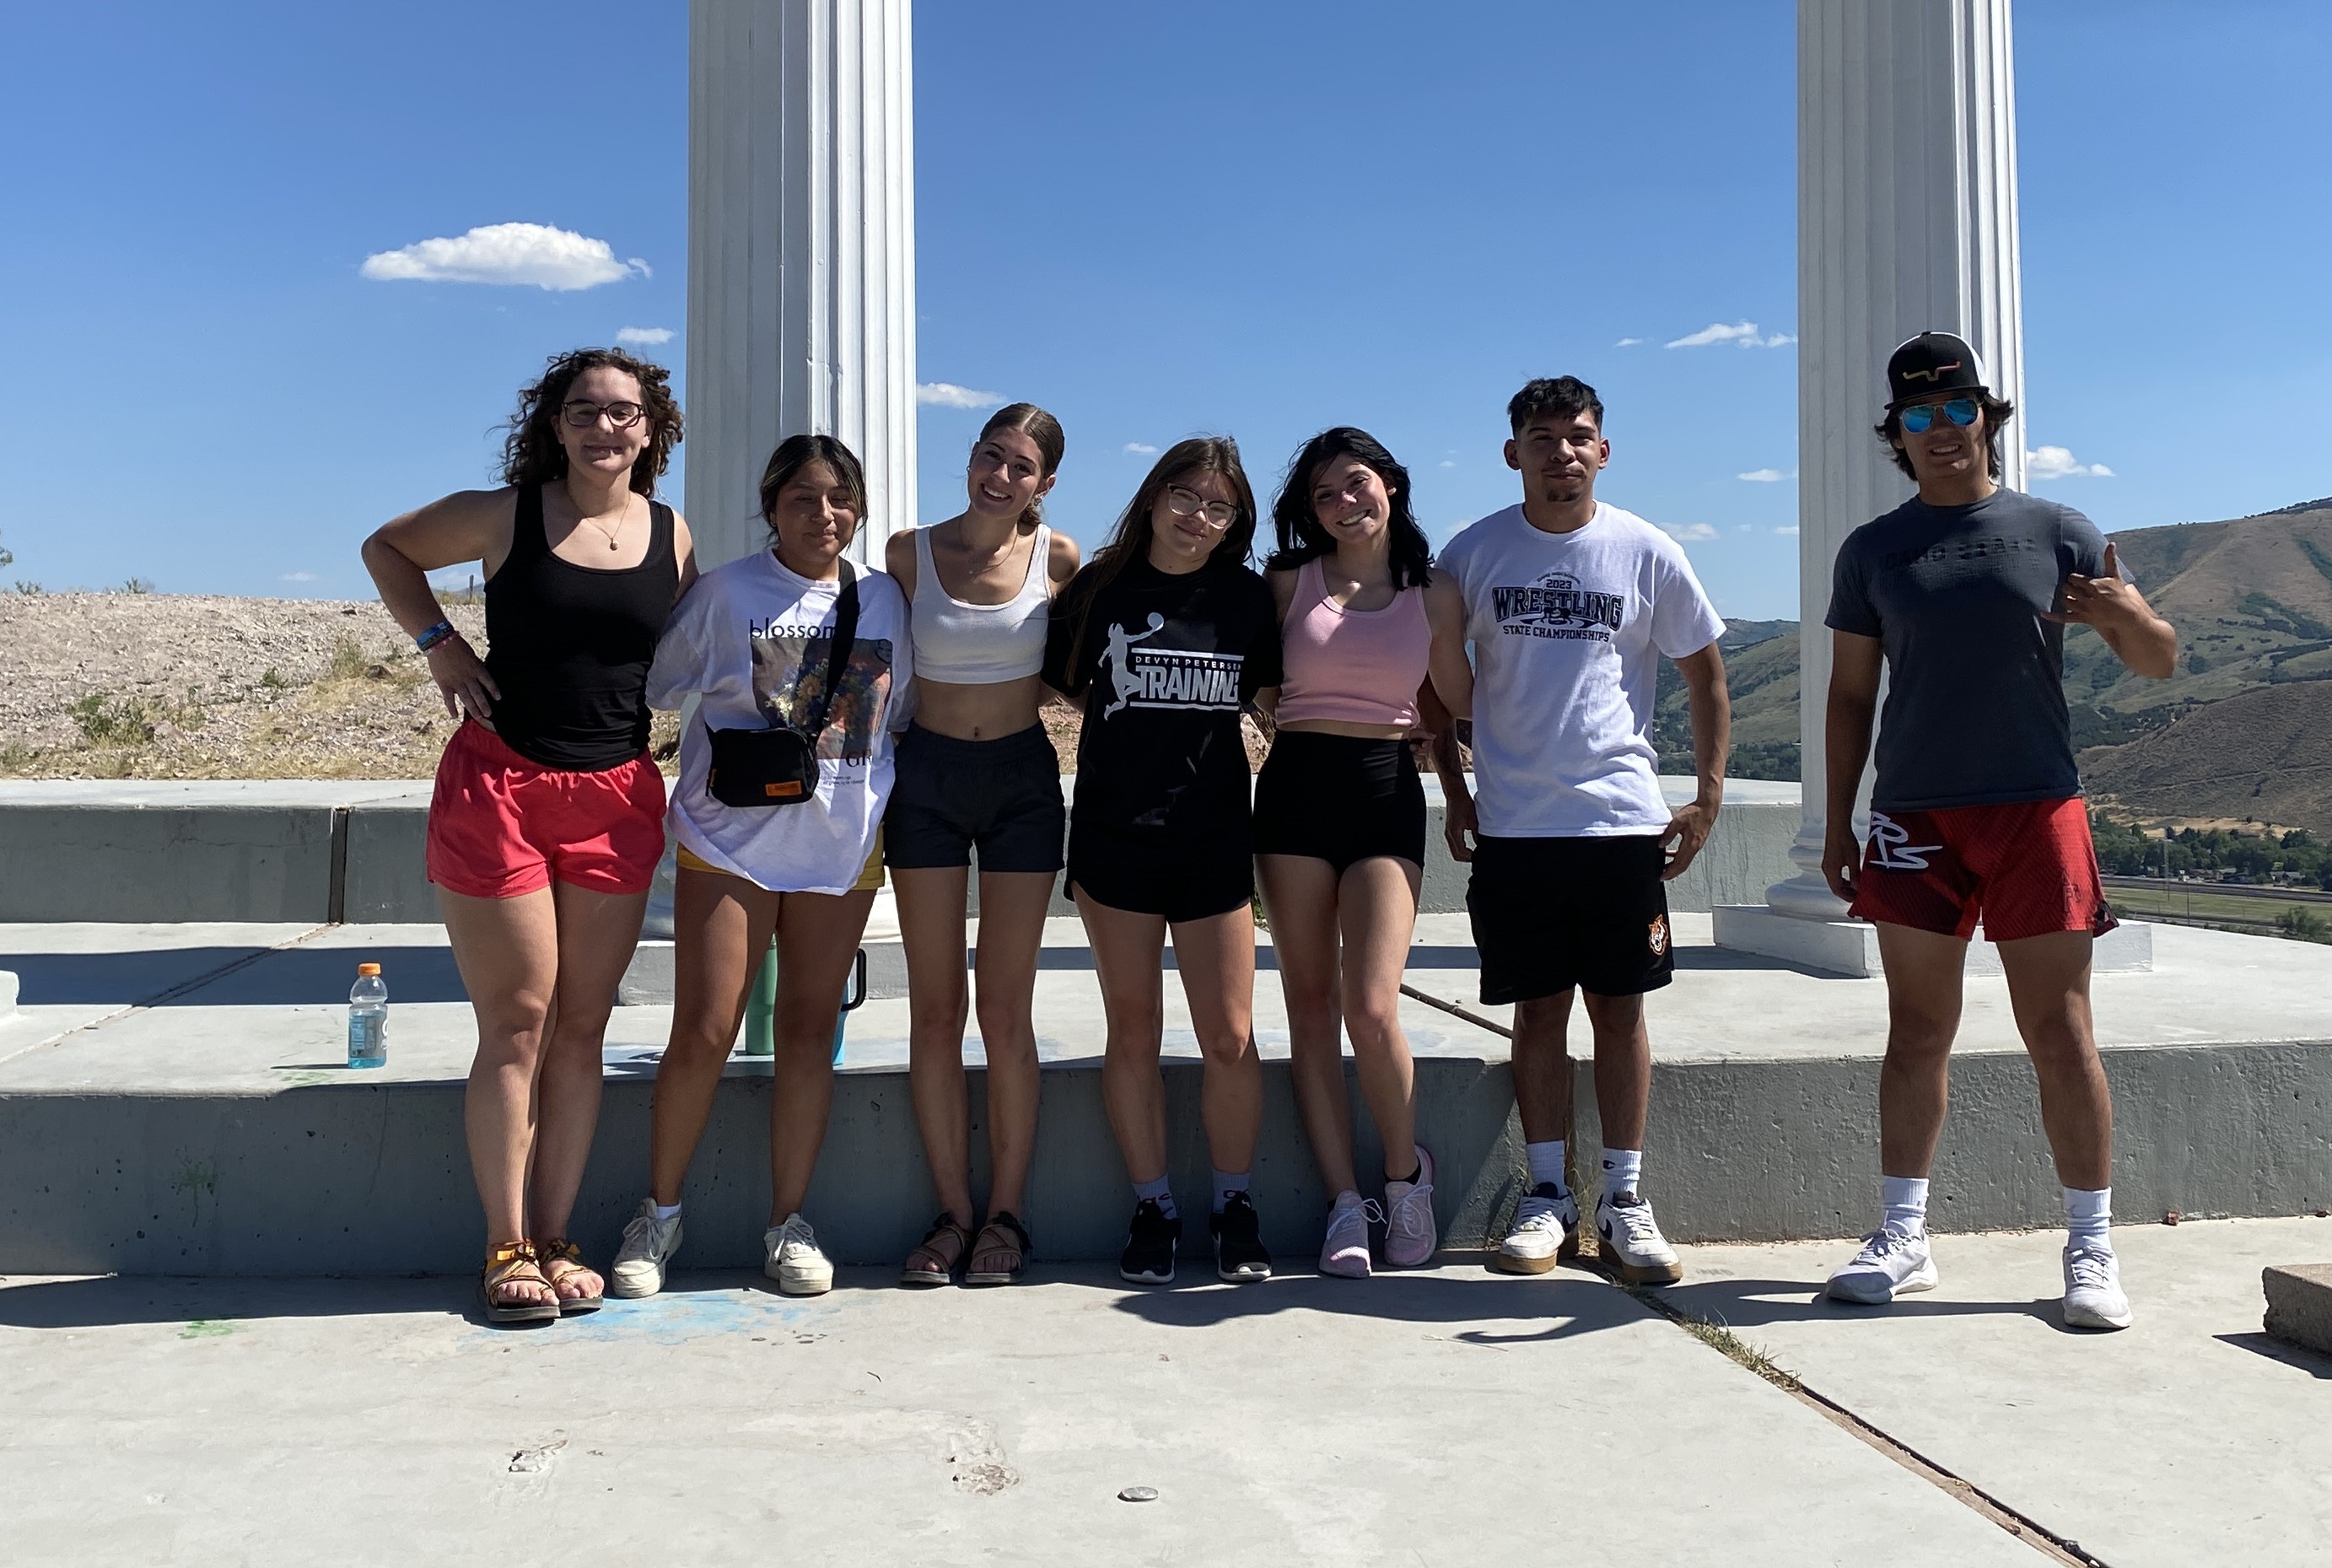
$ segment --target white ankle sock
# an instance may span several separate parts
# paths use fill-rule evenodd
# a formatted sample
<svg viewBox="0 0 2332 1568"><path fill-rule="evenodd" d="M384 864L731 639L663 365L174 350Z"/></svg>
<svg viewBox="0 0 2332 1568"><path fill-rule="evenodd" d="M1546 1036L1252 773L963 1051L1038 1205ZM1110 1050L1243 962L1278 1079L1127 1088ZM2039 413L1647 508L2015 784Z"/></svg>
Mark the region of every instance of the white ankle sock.
<svg viewBox="0 0 2332 1568"><path fill-rule="evenodd" d="M2102 1246L2110 1251L2110 1187L2094 1190L2062 1189L2068 1220L2069 1240L2077 1245L2086 1243Z"/></svg>
<svg viewBox="0 0 2332 1568"><path fill-rule="evenodd" d="M678 1203L668 1206L658 1204L655 1206L655 1218L659 1222L667 1222L678 1217L682 1211L683 1205Z"/></svg>
<svg viewBox="0 0 2332 1568"><path fill-rule="evenodd" d="M1903 1235L1915 1236L1925 1232L1929 1183L1927 1179L1887 1176L1882 1178L1883 1224Z"/></svg>
<svg viewBox="0 0 2332 1568"><path fill-rule="evenodd" d="M1552 1183L1560 1193L1568 1191L1564 1172L1566 1159L1566 1140L1525 1143L1525 1151L1533 1186Z"/></svg>
<svg viewBox="0 0 2332 1568"><path fill-rule="evenodd" d="M1146 1200L1157 1202L1164 1217L1171 1219L1178 1217L1178 1210L1167 1177L1162 1177L1152 1181L1133 1183L1133 1189L1138 1202Z"/></svg>
<svg viewBox="0 0 2332 1568"><path fill-rule="evenodd" d="M1603 1189L1606 1198L1615 1198L1622 1193L1640 1195L1640 1181L1642 1153L1640 1150L1618 1150L1606 1148L1601 1162L1604 1179Z"/></svg>

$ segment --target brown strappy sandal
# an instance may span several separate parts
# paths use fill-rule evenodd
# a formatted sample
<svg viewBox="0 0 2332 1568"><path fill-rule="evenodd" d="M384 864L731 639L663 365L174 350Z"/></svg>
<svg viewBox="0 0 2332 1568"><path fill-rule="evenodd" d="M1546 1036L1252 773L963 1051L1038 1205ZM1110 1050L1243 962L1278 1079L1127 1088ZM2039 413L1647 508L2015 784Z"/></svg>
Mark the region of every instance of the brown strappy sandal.
<svg viewBox="0 0 2332 1568"><path fill-rule="evenodd" d="M902 1270L898 1283L906 1287L932 1287L952 1283L955 1269L971 1245L971 1237L966 1228L954 1222L951 1216L943 1212L936 1218L920 1244L911 1252Z"/></svg>
<svg viewBox="0 0 2332 1568"><path fill-rule="evenodd" d="M480 1278L481 1302L490 1322L496 1324L517 1324L555 1321L561 1315L557 1301L515 1301L503 1299L499 1293L511 1284L530 1284L552 1289L538 1266L531 1243L521 1240L492 1248Z"/></svg>
<svg viewBox="0 0 2332 1568"><path fill-rule="evenodd" d="M1033 1249L1030 1235L1020 1220L1008 1210L992 1214L979 1234L964 1281L967 1286L999 1286L1016 1283L1027 1267L1028 1253Z"/></svg>
<svg viewBox="0 0 2332 1568"><path fill-rule="evenodd" d="M580 1315L598 1310L603 1304L605 1283L603 1278L599 1289L589 1294L570 1296L559 1290L563 1282L579 1274L596 1276L599 1272L587 1265L579 1248L569 1238L559 1238L535 1242L533 1246L539 1267L557 1297L561 1315Z"/></svg>

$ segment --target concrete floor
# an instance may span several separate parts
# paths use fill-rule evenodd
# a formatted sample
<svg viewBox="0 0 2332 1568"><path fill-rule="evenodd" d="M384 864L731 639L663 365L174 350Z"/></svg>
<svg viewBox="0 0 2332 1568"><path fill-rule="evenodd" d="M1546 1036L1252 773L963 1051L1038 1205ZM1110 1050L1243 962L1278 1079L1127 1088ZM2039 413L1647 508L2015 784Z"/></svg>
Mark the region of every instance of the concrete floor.
<svg viewBox="0 0 2332 1568"><path fill-rule="evenodd" d="M683 1276L665 1296L533 1331L492 1330L469 1320L465 1280L0 1280L0 1479L11 1563L399 1563L542 1557L559 1546L669 1562L1464 1564L1629 1555L1687 1564L2019 1564L2049 1560L1933 1483L1583 1272L1516 1281L1455 1267L1359 1283L1292 1276L1259 1287L1133 1292L1097 1270L1044 1270L1041 1282L1003 1292L900 1293L867 1269L816 1302L788 1301L740 1276ZM1675 1304L1729 1319L1824 1394L2117 1567L2238 1562L2271 1568L2320 1562L2332 1529L2321 1468L2332 1424L2332 1365L2260 1344L2257 1261L2332 1250L2332 1223L2298 1219L2117 1231L2141 1318L2122 1336L2067 1335L2033 1300L2055 1293L2052 1235L1947 1238L1936 1296L1876 1315L1807 1305L1843 1244L1693 1249ZM1157 1502L1117 1502L1129 1486L1156 1487Z"/></svg>
<svg viewBox="0 0 2332 1568"><path fill-rule="evenodd" d="M1781 1366L1912 1448L2120 1568L2190 1568L2202 1563L2290 1564L2332 1563L2332 1362L2262 1334L2262 1267L2332 1259L2332 1219L2304 1218L2120 1227L2113 1233L2137 1322L2128 1332L2098 1336L2065 1330L2059 1315L2061 1233L1943 1237L1935 1244L1941 1287L1883 1310L1841 1307L1813 1298L1830 1270L1852 1255L1853 1242L1688 1248L1687 1284L1668 1296L1678 1308L1727 1324Z"/></svg>

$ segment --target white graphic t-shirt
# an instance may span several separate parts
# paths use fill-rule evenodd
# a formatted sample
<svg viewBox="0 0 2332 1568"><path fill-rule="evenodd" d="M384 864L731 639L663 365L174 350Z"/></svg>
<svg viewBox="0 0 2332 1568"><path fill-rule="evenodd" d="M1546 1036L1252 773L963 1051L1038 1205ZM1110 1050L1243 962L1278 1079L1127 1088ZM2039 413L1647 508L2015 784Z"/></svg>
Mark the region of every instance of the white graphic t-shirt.
<svg viewBox="0 0 2332 1568"><path fill-rule="evenodd" d="M1658 659L1687 656L1716 641L1725 628L1677 543L1633 513L1599 502L1591 521L1573 532L1555 535L1532 527L1518 504L1469 525L1441 550L1434 569L1449 573L1462 589L1477 680L1472 702L1479 831L1494 837L1585 837L1656 833L1670 820L1657 781L1657 753L1652 736Z"/></svg>
<svg viewBox="0 0 2332 1568"><path fill-rule="evenodd" d="M814 797L793 805L732 808L706 790L711 729L769 727L774 722L803 725L823 683L834 632L839 585L798 577L765 550L708 571L689 589L664 630L647 680L647 701L657 709L674 709L692 691L702 694L697 714L682 731L680 776L672 793L668 825L676 840L702 860L774 892L848 892L874 848L893 780L892 703L912 675L907 607L894 579L879 571L858 570L859 617L853 648L817 741L820 778Z"/></svg>

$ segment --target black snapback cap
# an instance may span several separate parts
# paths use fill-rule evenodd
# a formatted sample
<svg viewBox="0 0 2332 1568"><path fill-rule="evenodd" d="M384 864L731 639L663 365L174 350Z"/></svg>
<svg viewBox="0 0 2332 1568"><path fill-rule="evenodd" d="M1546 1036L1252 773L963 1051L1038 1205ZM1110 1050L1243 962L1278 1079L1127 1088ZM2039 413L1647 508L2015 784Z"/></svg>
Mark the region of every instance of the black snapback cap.
<svg viewBox="0 0 2332 1568"><path fill-rule="evenodd" d="M1987 390L1980 357L1967 341L1951 333L1930 331L1914 337L1897 348L1886 366L1890 411L1913 399L1945 391Z"/></svg>

